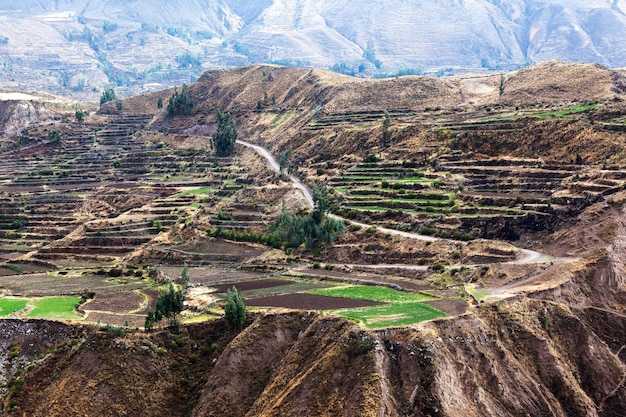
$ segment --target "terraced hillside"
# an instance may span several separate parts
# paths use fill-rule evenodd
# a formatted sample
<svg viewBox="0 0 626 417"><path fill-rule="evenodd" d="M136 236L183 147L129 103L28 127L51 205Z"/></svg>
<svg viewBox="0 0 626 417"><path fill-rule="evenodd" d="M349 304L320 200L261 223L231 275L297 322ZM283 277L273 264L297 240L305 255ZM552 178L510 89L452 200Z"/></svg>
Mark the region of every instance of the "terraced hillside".
<svg viewBox="0 0 626 417"><path fill-rule="evenodd" d="M144 415L314 415L429 415L620 415L626 402L624 237L626 166L623 139L625 84L622 75L601 67L552 63L498 77L440 80L409 77L396 80L357 80L320 71L264 66L209 72L187 90L195 105L190 114L171 116L157 106L169 91L125 99L121 110L107 105L81 123L60 118L32 124L3 141L0 186L1 209L0 328L7 338L0 340L1 411L8 415L105 415L122 410ZM326 220L340 222L344 229L332 243L292 246L277 239L277 221L298 223L326 215L319 202L329 210ZM234 155L217 158L209 140L217 125L216 109L230 111L242 139L259 147L236 145ZM160 296L179 289L186 299L176 327L160 321L152 333L141 329ZM223 317L232 286L245 298L249 316L244 325L226 330ZM316 186L314 208L298 182ZM34 321L42 318L64 320L66 325ZM164 390L155 389L154 381L162 378Z"/></svg>

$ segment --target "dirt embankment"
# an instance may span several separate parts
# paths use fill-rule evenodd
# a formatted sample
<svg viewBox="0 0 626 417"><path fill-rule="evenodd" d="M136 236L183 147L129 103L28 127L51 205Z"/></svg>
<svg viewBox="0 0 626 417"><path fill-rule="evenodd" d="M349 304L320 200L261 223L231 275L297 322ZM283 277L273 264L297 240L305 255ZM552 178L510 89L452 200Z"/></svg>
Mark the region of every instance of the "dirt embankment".
<svg viewBox="0 0 626 417"><path fill-rule="evenodd" d="M300 312L259 316L241 334L226 333L221 322L184 327L178 335L169 333L116 335L87 329L84 333L56 339L57 345L42 362L24 375L21 390L5 399L3 415L55 416L182 415L203 416L423 416L544 415L567 416L579 415L618 416L626 403L624 351L626 316L598 309L576 310L548 301L519 298L497 305L485 306L460 317L436 321L413 328L390 329L372 333L340 318L324 318L312 313Z"/></svg>

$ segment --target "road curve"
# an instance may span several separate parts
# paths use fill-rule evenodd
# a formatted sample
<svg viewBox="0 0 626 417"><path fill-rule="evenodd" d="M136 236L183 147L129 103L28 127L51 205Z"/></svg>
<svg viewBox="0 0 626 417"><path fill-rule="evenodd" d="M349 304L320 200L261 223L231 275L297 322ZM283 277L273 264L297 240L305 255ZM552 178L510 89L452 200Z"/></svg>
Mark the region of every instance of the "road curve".
<svg viewBox="0 0 626 417"><path fill-rule="evenodd" d="M249 143L241 140L237 140L236 143L252 149L254 150L263 157L267 160L270 167L274 172L280 173L280 165L272 155L264 148L260 146ZM307 187L298 179L294 176L290 174L289 178L292 183L299 189L301 190L306 200L309 207L314 208L314 203L313 198L311 190Z"/></svg>
<svg viewBox="0 0 626 417"><path fill-rule="evenodd" d="M549 255L540 252L527 249L523 249L519 248L521 252L517 259L511 261L503 262L509 264L528 264L552 262L555 258ZM379 231L383 233L401 236L418 240L427 241L434 241L441 240L440 238L392 229L369 225L351 220L351 223L365 228L374 227ZM265 148L237 139L237 143L254 150L260 155L267 160L271 169L280 174L280 166L274 157ZM301 190L308 204L313 209L314 203L311 190L298 179L292 175L288 177L296 187ZM330 217L339 220L345 220L341 217L331 214Z"/></svg>

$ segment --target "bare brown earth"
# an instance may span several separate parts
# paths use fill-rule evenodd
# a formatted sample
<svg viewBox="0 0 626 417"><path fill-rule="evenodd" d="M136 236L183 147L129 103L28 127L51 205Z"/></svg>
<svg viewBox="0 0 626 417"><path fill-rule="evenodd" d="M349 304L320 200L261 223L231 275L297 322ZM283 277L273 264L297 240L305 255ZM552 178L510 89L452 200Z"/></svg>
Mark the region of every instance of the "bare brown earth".
<svg viewBox="0 0 626 417"><path fill-rule="evenodd" d="M268 279L262 279L262 280L231 282L233 283L222 284L213 286L217 292L225 292L234 286L240 291L252 290L256 289L269 288L286 285L288 285L292 282L286 280Z"/></svg>
<svg viewBox="0 0 626 417"><path fill-rule="evenodd" d="M342 270L328 278L382 274L389 284L427 285L448 297L458 297L467 284L483 294L471 298L433 301L451 317L406 327L369 332L352 322L311 312L265 313L252 317L241 331L226 331L223 320L150 333L127 331L124 336L88 327L1 320L0 372L21 382L3 385L3 415L54 416L107 415L236 416L621 416L626 406L626 279L624 263L626 248L624 121L624 76L601 66L549 63L505 75L504 91L499 94L500 76L435 80L412 77L395 80L357 80L316 70L259 66L207 73L189 88L198 110L185 118L157 115L157 93L125 101L123 114L102 117L98 141L89 144L103 155L118 147L132 147L115 170L114 159L93 159L108 184L122 184L116 191L98 190L88 202L62 197L55 203L24 206L38 226L28 225L18 243L33 243L22 257L74 265L86 260L107 266L134 264L133 273L149 264L176 280L184 263L216 263L287 268L307 258L296 270L314 261L337 263ZM231 110L243 139L269 148L275 155L290 149L296 176L333 183L374 153L381 169L419 169L428 191L439 190L455 197L441 214L395 207L356 213L355 221L417 232L424 224L447 236L481 237L466 244L459 239L428 242L352 226L334 245L288 253L260 245L206 237L205 227L250 225L250 230L266 231L282 207L292 211L304 206L303 198L250 151L237 148L238 158L223 160L190 150L203 148L215 125L215 108ZM49 294L53 273L0 277L6 289L24 294ZM190 277L193 285L249 280L257 275L231 267L229 274L214 268ZM539 263L505 263L519 257L521 245L554 256ZM40 155L47 135L42 124L29 140L34 147L23 150L25 156ZM21 182L42 189L50 183L37 167L35 174L21 170ZM104 282L87 275L58 288L72 292ZM392 112L392 145L381 146L383 110ZM403 199L379 180L362 188L396 201ZM70 226L55 228L34 215L50 209ZM108 136L127 131L129 124L142 132L107 146ZM21 200L6 195L2 208L19 210ZM215 194L188 195L183 190L215 187ZM91 179L81 172L76 182L82 196ZM5 239L5 253L25 250L13 240ZM296 295L296 308L321 308ZM123 277L124 285L145 284L145 277ZM140 197L131 197L128 184L137 184ZM110 312L99 312L109 321L122 318ZM3 186L24 188L7 177ZM332 195L340 210L344 195ZM130 325L141 325L143 310ZM425 269L438 263L443 273ZM157 232L154 220L159 220L164 230ZM189 179L203 185L185 187ZM264 95L277 99L263 104ZM80 207L81 221L72 215Z"/></svg>
<svg viewBox="0 0 626 417"><path fill-rule="evenodd" d="M382 304L376 302L338 297L329 297L310 294L288 294L286 295L280 295L254 298L246 301L247 305L254 306L274 307L307 310L329 310L345 308L350 308L372 306Z"/></svg>

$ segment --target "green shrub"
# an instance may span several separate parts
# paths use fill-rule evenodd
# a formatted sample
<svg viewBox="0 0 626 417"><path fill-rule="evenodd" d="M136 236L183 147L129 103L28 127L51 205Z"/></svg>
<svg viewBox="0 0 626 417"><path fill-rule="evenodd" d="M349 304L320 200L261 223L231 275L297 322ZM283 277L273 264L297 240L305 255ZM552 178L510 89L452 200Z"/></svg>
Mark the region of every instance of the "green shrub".
<svg viewBox="0 0 626 417"><path fill-rule="evenodd" d="M379 161L379 158L374 154L370 153L364 158L364 162L367 163L374 163Z"/></svg>
<svg viewBox="0 0 626 417"><path fill-rule="evenodd" d="M436 262L436 263L430 266L430 269L436 272L443 273L441 272L445 272L446 268L444 264L441 262Z"/></svg>
<svg viewBox="0 0 626 417"><path fill-rule="evenodd" d="M124 328L121 326L115 326L108 324L107 326L107 330L108 332L120 337L124 335Z"/></svg>
<svg viewBox="0 0 626 417"><path fill-rule="evenodd" d="M101 106L106 103L112 101L117 100L117 97L115 91L111 88L107 88L102 94L100 100L100 104Z"/></svg>

